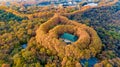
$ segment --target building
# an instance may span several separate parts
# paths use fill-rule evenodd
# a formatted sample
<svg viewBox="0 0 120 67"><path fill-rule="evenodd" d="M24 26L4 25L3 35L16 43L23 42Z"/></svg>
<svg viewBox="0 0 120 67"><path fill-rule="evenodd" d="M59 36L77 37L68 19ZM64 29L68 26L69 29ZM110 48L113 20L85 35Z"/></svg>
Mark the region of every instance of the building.
<svg viewBox="0 0 120 67"><path fill-rule="evenodd" d="M89 3L84 6L88 6L95 7L99 5L96 3Z"/></svg>
<svg viewBox="0 0 120 67"><path fill-rule="evenodd" d="M67 43L67 44L71 44L73 42L77 41L78 37L68 33L63 33L65 34L62 34L60 38L64 40L63 41Z"/></svg>

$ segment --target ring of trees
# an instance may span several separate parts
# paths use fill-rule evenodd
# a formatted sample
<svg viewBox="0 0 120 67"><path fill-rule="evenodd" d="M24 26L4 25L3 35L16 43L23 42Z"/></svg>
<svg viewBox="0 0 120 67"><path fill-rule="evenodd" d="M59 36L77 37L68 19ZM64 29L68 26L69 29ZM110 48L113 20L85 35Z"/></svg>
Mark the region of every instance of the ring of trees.
<svg viewBox="0 0 120 67"><path fill-rule="evenodd" d="M41 25L36 32L36 39L38 43L39 43L46 48L49 49L60 57L73 57L77 59L81 59L84 58L88 59L92 56L94 56L98 53L100 52L102 45L102 43L95 30L92 28L80 23L78 23L74 21L69 20L65 17L61 16L58 14L56 14L56 15L46 22ZM68 45L64 42L59 39L59 35L64 33L67 32L68 32L78 36L79 37L77 41L69 45Z"/></svg>

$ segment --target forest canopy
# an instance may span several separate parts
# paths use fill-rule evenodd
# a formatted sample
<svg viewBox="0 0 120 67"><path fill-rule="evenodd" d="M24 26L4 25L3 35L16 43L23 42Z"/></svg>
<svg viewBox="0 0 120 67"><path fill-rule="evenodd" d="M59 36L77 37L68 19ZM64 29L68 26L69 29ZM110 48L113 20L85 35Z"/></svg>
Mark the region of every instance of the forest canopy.
<svg viewBox="0 0 120 67"><path fill-rule="evenodd" d="M119 67L120 65L120 22L120 6L120 2L115 3L118 0L106 0L106 2L103 1L105 0L101 0L97 7L83 6L82 5L83 3L77 5L79 6L71 7L65 7L59 6L58 8L53 5L42 7L34 5L28 6L24 6L23 3L16 4L15 1L12 5L8 6L0 6L0 67L81 67L86 66L84 67L89 67L89 65L93 64L92 67ZM60 37L63 33L67 33L78 37L78 39L74 42L69 43L68 45L66 41ZM94 0L96 1L96 3L100 1L98 0ZM92 61L93 63L89 62ZM4 4L6 3L1 3ZM93 58L92 60L90 59ZM94 60L96 59L97 61Z"/></svg>
<svg viewBox="0 0 120 67"><path fill-rule="evenodd" d="M18 21L18 22L23 20L25 18L22 18L11 13L7 12L3 10L0 10L0 21L3 22L14 21Z"/></svg>

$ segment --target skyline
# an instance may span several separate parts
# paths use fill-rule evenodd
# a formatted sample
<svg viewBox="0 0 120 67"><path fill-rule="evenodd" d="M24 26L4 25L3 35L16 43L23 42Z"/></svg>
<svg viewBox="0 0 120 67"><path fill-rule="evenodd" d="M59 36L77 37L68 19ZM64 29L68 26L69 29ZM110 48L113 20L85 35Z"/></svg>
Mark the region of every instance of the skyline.
<svg viewBox="0 0 120 67"><path fill-rule="evenodd" d="M0 0L0 2L28 2L33 1L38 2L51 1L57 1L61 2L68 1L96 1L94 0L28 0L30 1L26 0Z"/></svg>

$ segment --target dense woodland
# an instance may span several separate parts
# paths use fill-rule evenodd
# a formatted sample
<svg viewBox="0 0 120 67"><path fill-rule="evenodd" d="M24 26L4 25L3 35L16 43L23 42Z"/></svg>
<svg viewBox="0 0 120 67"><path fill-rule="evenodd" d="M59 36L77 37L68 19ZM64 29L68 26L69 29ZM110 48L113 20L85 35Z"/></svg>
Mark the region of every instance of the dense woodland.
<svg viewBox="0 0 120 67"><path fill-rule="evenodd" d="M2 22L3 21L4 22L13 21L13 20L18 22L23 20L23 18L17 16L11 13L7 12L3 11L5 10L0 10L0 21Z"/></svg>
<svg viewBox="0 0 120 67"><path fill-rule="evenodd" d="M111 50L116 53L117 56L120 56L120 52L119 54L120 48L119 49L120 45L120 36L119 38L120 34L120 30L119 32L120 28L120 18L119 20L120 16L120 9L119 5L120 7L120 2L116 3L118 4L112 6L106 7L94 8L84 12L84 13L70 17L72 19L81 22L79 23L83 23L94 28L96 30L100 37L104 45L104 49L102 50L108 51L110 50L111 52Z"/></svg>
<svg viewBox="0 0 120 67"><path fill-rule="evenodd" d="M73 57L69 56L63 58L63 56L59 54L58 54L53 50L45 48L44 46L37 42L36 37L36 30L40 28L38 27L42 24L44 25L45 22L54 22L50 20L49 20L54 14L56 10L57 9L53 9L53 11L50 11L47 7L45 8L37 9L40 7L34 7L29 7L28 8L20 9L20 7L9 7L14 10L12 11L2 10L1 8L0 13L0 67L62 67L60 66L64 65L64 67L81 67L78 57L77 59ZM99 63L94 66L97 67L110 67L114 66L115 67L120 66L120 58L119 60L120 54L120 18L120 4L118 1L118 3L112 6L104 7L93 8L86 11L82 13L77 14L68 16L68 17L70 20L74 20L81 23L89 26L95 29L103 43L101 52L95 53L95 57L99 59ZM75 11L75 9L69 11L67 7L66 9L61 9L56 12L61 12L66 11L64 12L69 13ZM83 57L88 57L87 52L93 51L94 52L95 52L94 48L93 50L86 50L82 52L81 56L85 54L87 55ZM23 44L27 44L27 47L24 49L22 46ZM69 20L63 19L62 22L66 22ZM69 50L69 48L72 50L72 47L70 47L65 50ZM76 54L74 55L79 57L80 53L79 55ZM46 30L47 28L45 27L42 29ZM17 15L15 11L19 12L19 15L17 12ZM55 29L52 31L56 31L58 29ZM61 25L60 23L58 26L58 28L60 28L59 25ZM53 28L55 26L53 26L49 28ZM51 25L50 23L48 26ZM46 41L45 46L47 43ZM96 42L93 43L96 44ZM87 63L86 66L87 67Z"/></svg>
<svg viewBox="0 0 120 67"><path fill-rule="evenodd" d="M61 64L62 64L63 67L69 66L66 63L70 61L72 62L72 65L69 65L73 67L79 66L78 67L82 65L80 65L78 60L84 58L88 59L92 57L95 57L97 53L99 53L101 50L102 44L100 39L97 34L95 30L83 24L81 24L77 22L69 20L67 18L56 14L54 17L53 17L48 21L42 24L41 25L36 32L36 38L37 42L38 42L43 46L46 48L50 49L50 50L61 58L71 58L71 60L69 59L63 59ZM64 33L65 32L72 33L77 35L78 36L78 40L76 42L72 43L67 46L67 44L61 40L58 38L60 38L59 35Z"/></svg>

